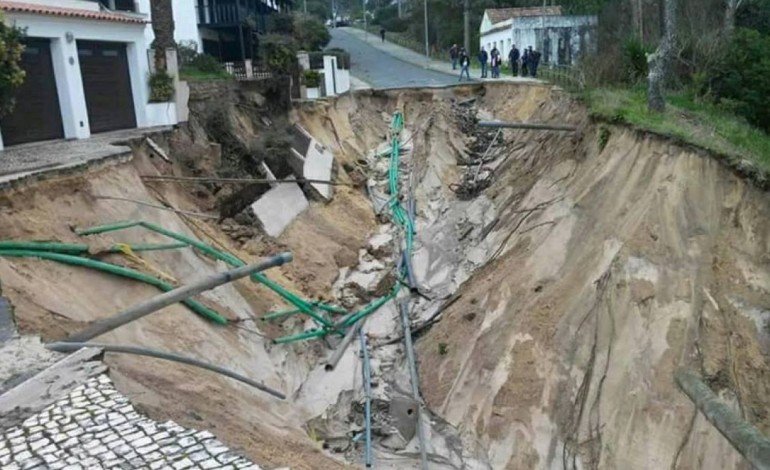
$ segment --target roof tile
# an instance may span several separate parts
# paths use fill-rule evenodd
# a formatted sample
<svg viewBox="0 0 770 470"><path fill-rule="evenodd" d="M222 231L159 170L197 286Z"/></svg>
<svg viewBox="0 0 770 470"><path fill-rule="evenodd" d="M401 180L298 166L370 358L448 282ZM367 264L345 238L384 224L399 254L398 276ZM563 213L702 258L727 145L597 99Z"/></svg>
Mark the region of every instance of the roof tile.
<svg viewBox="0 0 770 470"><path fill-rule="evenodd" d="M70 8L66 8L19 2L0 0L0 10L19 13L27 13L45 15L68 17L80 18L96 20L140 24L148 23L145 19L130 15L107 11L95 11Z"/></svg>

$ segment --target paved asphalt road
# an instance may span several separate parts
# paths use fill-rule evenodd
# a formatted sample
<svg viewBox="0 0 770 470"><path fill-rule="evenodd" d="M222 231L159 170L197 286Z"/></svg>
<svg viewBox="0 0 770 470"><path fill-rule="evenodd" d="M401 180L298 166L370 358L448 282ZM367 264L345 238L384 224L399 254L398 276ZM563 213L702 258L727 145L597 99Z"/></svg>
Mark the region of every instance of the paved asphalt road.
<svg viewBox="0 0 770 470"><path fill-rule="evenodd" d="M331 30L332 39L328 47L336 47L344 49L351 54L351 74L356 77L366 82L374 88L420 87L449 85L458 83L458 77L426 69L403 61L373 47L366 42L340 29Z"/></svg>

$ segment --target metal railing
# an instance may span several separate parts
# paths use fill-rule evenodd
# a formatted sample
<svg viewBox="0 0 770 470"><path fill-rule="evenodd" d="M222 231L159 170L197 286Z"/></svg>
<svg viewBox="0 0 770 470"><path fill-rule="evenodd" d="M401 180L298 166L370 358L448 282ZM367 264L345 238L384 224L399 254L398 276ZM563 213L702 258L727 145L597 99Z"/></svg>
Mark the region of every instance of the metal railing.
<svg viewBox="0 0 770 470"><path fill-rule="evenodd" d="M582 91L585 87L585 77L582 71L578 67L572 66L548 65L545 64L538 68L538 78L570 90L577 91Z"/></svg>
<svg viewBox="0 0 770 470"><path fill-rule="evenodd" d="M242 62L241 60L237 62L227 62L223 63L223 67L226 73L232 76L237 80L243 81L256 80L264 80L272 78L274 74L269 69L261 65L251 64L251 61Z"/></svg>

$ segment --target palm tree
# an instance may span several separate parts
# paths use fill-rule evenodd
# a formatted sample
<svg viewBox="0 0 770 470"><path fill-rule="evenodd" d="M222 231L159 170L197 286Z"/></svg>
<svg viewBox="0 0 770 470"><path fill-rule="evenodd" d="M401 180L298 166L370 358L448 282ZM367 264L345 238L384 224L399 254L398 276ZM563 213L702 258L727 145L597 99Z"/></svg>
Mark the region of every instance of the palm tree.
<svg viewBox="0 0 770 470"><path fill-rule="evenodd" d="M167 69L165 50L177 47L174 38L174 26L172 0L151 0L151 8L152 26L155 38L154 45L154 54L155 66L158 71Z"/></svg>

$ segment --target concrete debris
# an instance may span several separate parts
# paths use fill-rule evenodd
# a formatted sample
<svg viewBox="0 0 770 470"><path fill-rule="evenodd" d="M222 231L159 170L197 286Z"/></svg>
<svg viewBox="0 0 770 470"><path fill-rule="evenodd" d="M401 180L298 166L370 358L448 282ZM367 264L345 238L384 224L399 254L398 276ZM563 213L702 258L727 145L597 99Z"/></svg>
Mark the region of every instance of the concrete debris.
<svg viewBox="0 0 770 470"><path fill-rule="evenodd" d="M292 221L309 207L308 201L298 184L294 183L286 183L277 185L264 194L255 202L251 205L251 209L266 233L274 238L281 235L286 228Z"/></svg>
<svg viewBox="0 0 770 470"><path fill-rule="evenodd" d="M166 152L156 143L155 143L153 139L147 136L146 141L152 152L160 157L167 162L171 163L171 161Z"/></svg>

